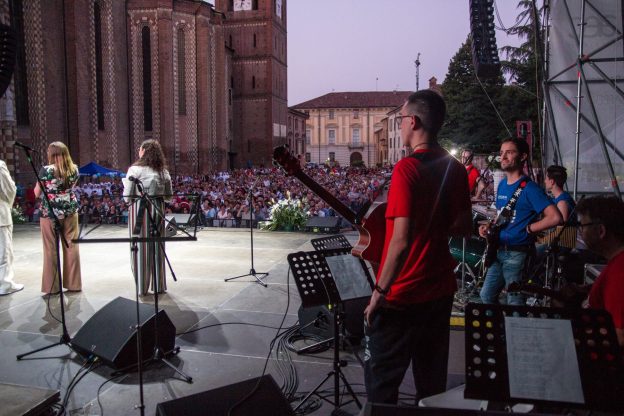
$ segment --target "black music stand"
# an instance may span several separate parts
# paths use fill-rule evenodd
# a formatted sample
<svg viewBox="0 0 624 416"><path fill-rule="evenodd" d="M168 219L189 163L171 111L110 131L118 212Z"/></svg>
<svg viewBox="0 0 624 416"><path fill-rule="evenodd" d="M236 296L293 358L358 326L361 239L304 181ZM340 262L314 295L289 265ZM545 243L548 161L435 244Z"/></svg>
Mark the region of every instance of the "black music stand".
<svg viewBox="0 0 624 416"><path fill-rule="evenodd" d="M135 234L135 230L130 230L133 235L128 238L84 238L101 226L98 225L72 242L79 243L130 243L130 249L133 260L132 270L135 282L135 288L137 344L137 369L139 381L140 403L136 407L140 409L140 414L144 416L143 369L143 363L160 361L164 363L185 379L188 383L192 383L192 378L184 373L167 360L166 356L179 352L180 348L176 346L172 351L161 351L158 339L158 319L154 319L154 351L149 359L143 361L143 350L141 341L142 337L141 333L143 326L140 319L138 273L138 254L138 243L158 243L158 250L162 251L174 279L177 280L164 250L164 242L197 241L196 235L197 233L198 221L195 222L193 235L178 227L175 221L170 222L166 219L164 214L150 198L166 197L162 195L147 196L139 182L136 186L141 196L133 197L147 214L149 219L148 223L152 224L149 237L141 237ZM174 237L160 236L157 228L158 224L150 213L151 208L157 211L156 216L161 218L165 223L165 227L173 227L178 232L185 235L184 237ZM154 300L155 316L158 316L159 309L158 302L158 291L154 290ZM186 196L195 198L194 207L190 212L197 215L198 205L198 195L192 194ZM157 277L155 272L152 276L153 289L157 288ZM155 266L157 253L155 248L153 252ZM117 374L130 368L126 368L114 373Z"/></svg>
<svg viewBox="0 0 624 416"><path fill-rule="evenodd" d="M293 410L297 411L312 395L316 395L333 405L336 410L345 405L354 401L361 410L361 404L342 371L342 367L346 367L346 362L340 361L339 346L340 328L344 318L344 314L342 306L343 301L366 296L365 291L370 295L371 291L370 283L371 279L367 269L361 265L361 260L350 255L350 248L338 248L318 251L292 253L287 257L302 301L303 308L324 305L334 309L333 318L333 368L321 382L310 392L301 401ZM319 394L318 390L332 377L334 378L334 397L332 401ZM353 399L340 404L340 379ZM352 270L338 276L334 276L335 270ZM331 241L320 242L315 243L320 246ZM359 270L354 269L359 266Z"/></svg>
<svg viewBox="0 0 624 416"><path fill-rule="evenodd" d="M620 350L610 314L604 310L582 309L567 309L469 303L466 308L465 319L466 385L464 397L499 402L521 402L622 412L624 408L624 369ZM560 371L562 367L551 364L571 364L572 371ZM562 344L564 348L551 348L553 340ZM576 390L581 392L575 396L567 394Z"/></svg>

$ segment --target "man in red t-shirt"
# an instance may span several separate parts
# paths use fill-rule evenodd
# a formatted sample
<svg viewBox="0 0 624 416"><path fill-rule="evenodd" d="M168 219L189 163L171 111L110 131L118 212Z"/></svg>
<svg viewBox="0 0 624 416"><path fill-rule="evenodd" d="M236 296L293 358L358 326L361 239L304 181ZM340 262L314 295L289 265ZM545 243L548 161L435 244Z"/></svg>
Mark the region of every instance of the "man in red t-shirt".
<svg viewBox="0 0 624 416"><path fill-rule="evenodd" d="M472 151L468 149L464 149L462 153L461 158L462 163L465 167L467 172L468 178L469 193L473 196L480 174L479 170L472 164L474 155Z"/></svg>
<svg viewBox="0 0 624 416"><path fill-rule="evenodd" d="M608 261L607 266L595 281L588 297L588 307L606 310L611 314L619 343L624 348L624 202L619 198L612 196L597 196L581 200L576 208L579 223L578 227L582 237L589 249L605 257Z"/></svg>
<svg viewBox="0 0 624 416"><path fill-rule="evenodd" d="M417 393L417 400L446 390L450 314L456 283L453 271L455 264L449 251L448 238L452 235L469 235L471 230L471 210L466 169L437 144L437 134L445 117L445 103L440 95L430 89L412 93L395 119L404 145L412 148L414 154L399 161L393 170L386 212L386 234L383 252L374 292L365 313L366 328L365 382L369 402L396 403L398 399L398 389L411 362Z"/></svg>

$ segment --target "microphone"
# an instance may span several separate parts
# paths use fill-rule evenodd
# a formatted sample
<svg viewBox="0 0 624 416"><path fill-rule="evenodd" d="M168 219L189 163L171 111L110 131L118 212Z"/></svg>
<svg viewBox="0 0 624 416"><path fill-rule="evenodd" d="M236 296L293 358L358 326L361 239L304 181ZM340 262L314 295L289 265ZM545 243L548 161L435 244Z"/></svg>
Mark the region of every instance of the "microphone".
<svg viewBox="0 0 624 416"><path fill-rule="evenodd" d="M37 150L18 141L15 141L14 144L14 146L20 147L28 151L35 152L39 153L38 152Z"/></svg>
<svg viewBox="0 0 624 416"><path fill-rule="evenodd" d="M127 177L127 179L132 182L134 182L138 184L142 184L141 180L131 175Z"/></svg>

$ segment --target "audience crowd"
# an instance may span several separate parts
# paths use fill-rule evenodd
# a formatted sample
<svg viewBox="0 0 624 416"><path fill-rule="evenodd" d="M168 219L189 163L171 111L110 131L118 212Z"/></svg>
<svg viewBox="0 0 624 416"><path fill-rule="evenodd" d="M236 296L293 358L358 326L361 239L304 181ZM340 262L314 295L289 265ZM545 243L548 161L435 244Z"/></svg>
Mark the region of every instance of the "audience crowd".
<svg viewBox="0 0 624 416"><path fill-rule="evenodd" d="M336 216L334 210L293 176L286 175L276 168L260 168L235 170L212 175L178 176L173 179L174 196L166 209L167 213L189 214L196 209L203 226L232 227L248 226L250 218L255 222L269 220L270 206L290 194L290 198L302 200L311 216ZM330 167L305 168L304 172L356 213L372 199L391 172L389 168L350 168ZM126 224L128 219L128 205L122 198L123 187L120 177L83 177L76 191L80 204L81 223ZM20 206L27 221L39 222L41 200L34 197L34 182L24 186L18 186L18 196L14 205ZM252 198L254 215L252 219L250 205L250 194Z"/></svg>

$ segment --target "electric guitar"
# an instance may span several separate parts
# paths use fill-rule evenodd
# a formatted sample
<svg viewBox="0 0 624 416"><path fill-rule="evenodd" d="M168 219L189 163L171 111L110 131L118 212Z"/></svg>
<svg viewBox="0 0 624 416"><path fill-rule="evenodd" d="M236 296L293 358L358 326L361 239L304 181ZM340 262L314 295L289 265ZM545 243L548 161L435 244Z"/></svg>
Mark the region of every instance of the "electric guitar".
<svg viewBox="0 0 624 416"><path fill-rule="evenodd" d="M298 159L290 153L284 145L274 148L273 159L274 165L281 168L286 174L294 176L327 203L340 215L352 224L359 233L359 239L357 243L352 249L352 254L371 263L375 272L381 260L385 236L385 218L386 202L379 198L356 213L306 174L301 168Z"/></svg>
<svg viewBox="0 0 624 416"><path fill-rule="evenodd" d="M500 233L503 228L509 223L509 218L499 214L495 221L491 222L485 236L486 242L486 248L484 252L484 258L483 262L485 267L488 268L493 264L497 257L497 252L500 245Z"/></svg>

